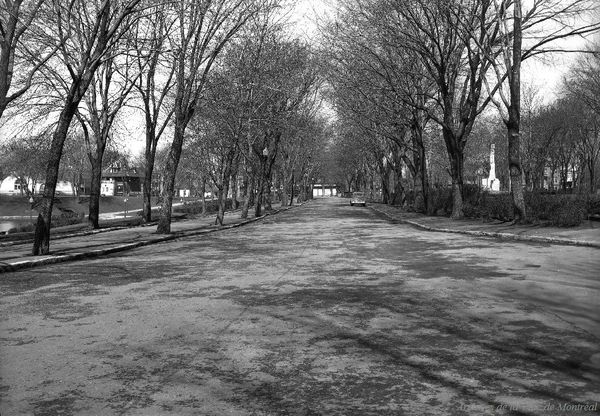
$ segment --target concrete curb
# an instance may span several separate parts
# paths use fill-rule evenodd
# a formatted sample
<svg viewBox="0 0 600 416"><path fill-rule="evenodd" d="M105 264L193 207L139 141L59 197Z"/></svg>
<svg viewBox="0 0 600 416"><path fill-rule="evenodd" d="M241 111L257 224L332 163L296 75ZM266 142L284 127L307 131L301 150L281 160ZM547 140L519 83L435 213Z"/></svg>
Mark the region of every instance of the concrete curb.
<svg viewBox="0 0 600 416"><path fill-rule="evenodd" d="M507 233L479 231L465 230L431 227L412 220L394 218L389 214L376 208L368 206L374 211L379 213L392 220L411 225L417 228L429 231L437 232L454 233L482 237L497 238L499 239L532 242L539 242L548 244L567 245L596 248L600 250L600 243L585 241L538 236L532 235L530 236Z"/></svg>
<svg viewBox="0 0 600 416"><path fill-rule="evenodd" d="M66 262L99 257L129 250L141 247L193 236L212 233L240 227L255 222L259 221L269 216L300 206L304 205L304 203L281 208L265 214L261 216L245 220L238 223L223 226L218 228L197 230L193 231L184 231L142 241L114 246L103 249L98 249L84 252L52 255L45 257L33 259L29 259L12 263L0 263L0 274L4 273L17 271L29 268Z"/></svg>

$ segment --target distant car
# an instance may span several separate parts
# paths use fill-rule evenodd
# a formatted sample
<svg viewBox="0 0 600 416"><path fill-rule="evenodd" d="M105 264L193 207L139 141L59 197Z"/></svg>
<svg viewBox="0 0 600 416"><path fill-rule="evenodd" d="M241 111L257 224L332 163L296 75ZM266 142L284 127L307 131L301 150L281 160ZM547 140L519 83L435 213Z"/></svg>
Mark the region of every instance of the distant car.
<svg viewBox="0 0 600 416"><path fill-rule="evenodd" d="M350 201L350 206L359 205L366 206L366 202L365 200L364 193L362 192L353 192Z"/></svg>

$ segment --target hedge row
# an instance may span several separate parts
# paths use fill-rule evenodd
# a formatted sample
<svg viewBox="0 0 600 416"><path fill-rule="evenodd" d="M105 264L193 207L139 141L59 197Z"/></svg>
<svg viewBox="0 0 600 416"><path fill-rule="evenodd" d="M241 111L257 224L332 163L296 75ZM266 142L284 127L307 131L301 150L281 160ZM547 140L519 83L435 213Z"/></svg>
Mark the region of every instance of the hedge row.
<svg viewBox="0 0 600 416"><path fill-rule="evenodd" d="M525 199L527 214L527 222L558 226L574 226L578 225L589 216L600 214L600 195L568 194L554 194L535 192L525 192ZM466 217L475 218L480 218L485 220L496 219L504 221L510 221L514 219L514 215L511 195L507 193L491 193L483 191L476 186L466 185L463 193L464 213ZM438 188L431 190L430 196L432 205L432 211L438 215L450 215L452 208L452 192L450 188Z"/></svg>

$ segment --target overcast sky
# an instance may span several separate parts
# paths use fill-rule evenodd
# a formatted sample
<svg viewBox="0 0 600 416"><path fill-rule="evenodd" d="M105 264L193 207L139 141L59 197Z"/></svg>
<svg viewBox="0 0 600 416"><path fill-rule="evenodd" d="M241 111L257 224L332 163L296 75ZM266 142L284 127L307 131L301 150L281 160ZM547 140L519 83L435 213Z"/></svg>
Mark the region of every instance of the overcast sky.
<svg viewBox="0 0 600 416"><path fill-rule="evenodd" d="M548 103L554 99L554 94L559 90L563 76L575 59L575 54L558 54L551 56L546 56L543 63L539 60L531 60L524 64L522 77L524 82L538 86L543 102ZM318 35L316 22L332 17L336 0L298 0L290 16L291 23L295 24L297 34L310 41ZM137 154L141 152L144 146L143 135L137 134L144 129L130 122L129 128L123 126L119 135L131 138L129 146L133 154ZM585 47L585 42L578 40L570 43L571 47ZM168 134L162 144L171 141ZM125 114L123 118L129 118ZM3 132L0 131L1 137Z"/></svg>
<svg viewBox="0 0 600 416"><path fill-rule="evenodd" d="M524 82L538 87L545 103L551 102L560 88L563 77L576 58L576 54L570 53L546 55L543 59L531 59L525 62L522 69L522 78ZM333 16L336 0L298 0L291 17L292 21L297 24L297 33L309 40L317 36L317 27L315 22ZM583 49L586 45L586 41L578 38L569 41L564 47L571 49Z"/></svg>

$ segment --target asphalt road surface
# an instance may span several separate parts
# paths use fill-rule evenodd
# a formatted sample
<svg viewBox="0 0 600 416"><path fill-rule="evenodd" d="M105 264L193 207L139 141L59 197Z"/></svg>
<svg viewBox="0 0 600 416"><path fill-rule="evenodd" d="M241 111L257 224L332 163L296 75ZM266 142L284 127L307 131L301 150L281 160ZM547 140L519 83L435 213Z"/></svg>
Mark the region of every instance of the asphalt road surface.
<svg viewBox="0 0 600 416"><path fill-rule="evenodd" d="M4 415L306 415L591 414L600 401L600 258L598 249L511 242L452 234L423 232L409 226L391 223L368 208L350 207L346 199L319 200L238 229L151 246L100 259L51 266L2 275L0 282L0 413Z"/></svg>

